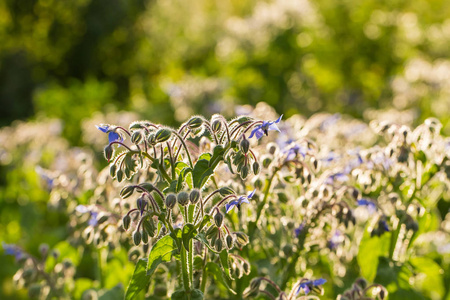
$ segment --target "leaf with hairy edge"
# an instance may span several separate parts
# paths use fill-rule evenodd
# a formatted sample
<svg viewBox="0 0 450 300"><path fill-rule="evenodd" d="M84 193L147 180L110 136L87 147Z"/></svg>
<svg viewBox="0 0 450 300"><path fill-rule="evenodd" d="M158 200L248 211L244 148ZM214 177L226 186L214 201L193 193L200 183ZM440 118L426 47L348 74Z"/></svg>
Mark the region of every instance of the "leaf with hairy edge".
<svg viewBox="0 0 450 300"><path fill-rule="evenodd" d="M228 251L229 250L225 249L221 251L219 256L220 258L221 265L224 273L227 277L230 280L234 280L231 276L231 271L229 266L228 257Z"/></svg>
<svg viewBox="0 0 450 300"><path fill-rule="evenodd" d="M151 276L154 272L160 263L170 261L172 256L173 251L176 249L174 241L170 235L166 235L157 242L152 248L149 255L148 262L147 271L147 275Z"/></svg>
<svg viewBox="0 0 450 300"><path fill-rule="evenodd" d="M219 254L216 250L209 245L209 243L206 238L204 233L199 233L193 238L203 243L210 251L214 253Z"/></svg>
<svg viewBox="0 0 450 300"><path fill-rule="evenodd" d="M147 258L143 258L145 259L139 259L137 263L133 274L129 284L126 291L125 298L127 300L135 299L136 296L148 285L150 278L151 277L147 275L146 270L147 262L148 262Z"/></svg>
<svg viewBox="0 0 450 300"><path fill-rule="evenodd" d="M182 185L185 181L186 178L187 180L187 175L190 173L192 173L192 169L191 168L187 168L185 167L180 173L178 179L176 188L176 192L178 192L182 189Z"/></svg>
<svg viewBox="0 0 450 300"><path fill-rule="evenodd" d="M192 171L194 187L197 188L202 188L204 184L208 181L209 177L213 174L215 169L220 161L223 160L223 155L225 151L221 145L219 145L214 148L213 155L208 153L202 154L197 162L194 167L193 171Z"/></svg>
<svg viewBox="0 0 450 300"><path fill-rule="evenodd" d="M211 274L216 282L219 282L227 288L232 294L236 294L236 293L228 284L228 283L225 278L224 279L223 273L219 266L213 262L208 262L206 265L206 271Z"/></svg>
<svg viewBox="0 0 450 300"><path fill-rule="evenodd" d="M189 250L189 244L190 240L194 237L197 232L197 231L194 225L189 223L185 225L182 230L182 240L184 247L188 252Z"/></svg>

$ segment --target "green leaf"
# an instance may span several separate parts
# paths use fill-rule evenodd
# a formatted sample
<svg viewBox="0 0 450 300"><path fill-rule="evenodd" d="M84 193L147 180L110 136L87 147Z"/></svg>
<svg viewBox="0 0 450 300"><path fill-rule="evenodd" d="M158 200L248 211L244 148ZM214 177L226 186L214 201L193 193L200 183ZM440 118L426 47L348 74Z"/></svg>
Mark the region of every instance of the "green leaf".
<svg viewBox="0 0 450 300"><path fill-rule="evenodd" d="M147 271L147 275L151 276L154 272L160 263L170 261L172 256L172 252L176 249L174 241L170 235L166 235L157 242L152 248L149 255L148 262Z"/></svg>
<svg viewBox="0 0 450 300"><path fill-rule="evenodd" d="M185 179L189 173L192 173L192 169L188 167L185 167L180 173L178 179L176 188L176 192L178 192L182 189L182 185L185 180Z"/></svg>
<svg viewBox="0 0 450 300"><path fill-rule="evenodd" d="M223 160L223 155L225 151L221 145L217 145L213 151L213 155L206 153L202 154L197 162L194 167L193 171L192 171L194 187L197 188L202 188L209 178L214 172L214 170L217 166L220 161Z"/></svg>
<svg viewBox="0 0 450 300"><path fill-rule="evenodd" d="M214 253L219 254L216 250L209 245L209 243L206 238L204 233L202 232L198 234L193 238L203 243L210 251Z"/></svg>
<svg viewBox="0 0 450 300"><path fill-rule="evenodd" d="M229 250L225 249L221 251L219 256L223 272L229 280L234 280L231 275L231 271L229 266L228 255L228 251Z"/></svg>
<svg viewBox="0 0 450 300"><path fill-rule="evenodd" d="M112 288L113 289L106 290L97 298L100 300L120 300L124 299L124 293L123 289L121 285L118 285Z"/></svg>
<svg viewBox="0 0 450 300"><path fill-rule="evenodd" d="M366 231L360 243L357 258L358 263L361 271L361 275L369 282L373 282L374 279L377 273L378 263L379 262L378 257L383 255L387 252L389 248L390 234L386 233L379 237L375 236L370 238L370 233Z"/></svg>
<svg viewBox="0 0 450 300"><path fill-rule="evenodd" d="M220 283L228 289L232 294L236 294L237 293L233 290L231 288L225 278L224 278L222 270L220 269L218 265L213 262L208 262L205 269L206 269L207 272L213 276L215 281Z"/></svg>
<svg viewBox="0 0 450 300"><path fill-rule="evenodd" d="M126 300L130 299L135 299L136 296L148 285L150 278L147 274L146 270L146 266L148 261L145 257L144 259L139 259L139 260L136 265L134 272L131 279L126 292L125 297Z"/></svg>
<svg viewBox="0 0 450 300"><path fill-rule="evenodd" d="M178 180L174 180L172 181L171 181L169 186L165 189L163 191L164 194L173 193L177 193Z"/></svg>
<svg viewBox="0 0 450 300"><path fill-rule="evenodd" d="M185 225L182 230L182 240L184 247L188 252L189 250L189 244L190 240L194 237L197 232L197 231L194 225L189 223Z"/></svg>
<svg viewBox="0 0 450 300"><path fill-rule="evenodd" d="M416 275L416 279L414 285L419 290L425 295L431 299L443 299L445 292L444 281L442 277L443 271L441 267L433 260L431 258L423 257L415 257L410 259L410 263L413 267Z"/></svg>
<svg viewBox="0 0 450 300"><path fill-rule="evenodd" d="M196 289L195 289L193 290L192 290L189 298L188 296L184 290L175 291L171 296L171 300L201 300L204 298L203 294L200 290Z"/></svg>

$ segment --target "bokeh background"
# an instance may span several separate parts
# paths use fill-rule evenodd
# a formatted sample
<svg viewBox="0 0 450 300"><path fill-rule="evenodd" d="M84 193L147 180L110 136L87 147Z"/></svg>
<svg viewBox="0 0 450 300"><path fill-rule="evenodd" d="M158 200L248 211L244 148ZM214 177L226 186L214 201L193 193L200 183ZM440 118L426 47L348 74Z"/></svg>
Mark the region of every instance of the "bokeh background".
<svg viewBox="0 0 450 300"><path fill-rule="evenodd" d="M254 105L262 101L274 107L277 112L289 116L299 113L307 117L317 112L341 113L368 121L378 114L404 116L404 123L415 125L432 115L442 121L444 134L450 134L450 0L273 0L261 1L101 0L2 0L0 6L0 149L0 241L19 244L32 253L43 240L53 245L67 236L67 216L49 208L49 192L36 173L35 166L77 169L66 156L88 152L100 158L92 163L100 168L104 162L94 124L109 122L127 124L136 119L146 119L175 126L193 114L209 115L220 112L229 117L245 112L247 104ZM16 269L13 258L0 255L0 299L27 297L25 291L15 291L10 280Z"/></svg>

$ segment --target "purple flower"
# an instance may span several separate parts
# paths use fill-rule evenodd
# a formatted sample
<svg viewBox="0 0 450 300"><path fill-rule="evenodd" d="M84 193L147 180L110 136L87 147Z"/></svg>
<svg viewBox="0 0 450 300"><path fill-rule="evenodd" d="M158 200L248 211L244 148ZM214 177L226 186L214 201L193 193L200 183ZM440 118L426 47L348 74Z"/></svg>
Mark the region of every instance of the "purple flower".
<svg viewBox="0 0 450 300"><path fill-rule="evenodd" d="M282 115L275 121L263 121L263 123L262 124L257 126L253 129L249 138L251 138L255 135L257 139L260 139L265 133L266 137L268 135L268 131L275 130L279 132L280 132L280 130L276 124L280 122L283 115Z"/></svg>
<svg viewBox="0 0 450 300"><path fill-rule="evenodd" d="M79 205L74 209L78 212L83 214L89 212L91 216L88 222L89 225L92 226L96 226L98 222L98 212L94 211L88 207L84 205Z"/></svg>
<svg viewBox="0 0 450 300"><path fill-rule="evenodd" d="M336 249L343 241L343 237L342 233L338 230L337 229L331 238L328 242L328 247L332 250Z"/></svg>
<svg viewBox="0 0 450 300"><path fill-rule="evenodd" d="M114 131L113 130L110 125L102 124L100 125L96 125L97 129L98 129L103 132L108 134L109 143L111 143L115 141L119 141L122 142L123 140L123 139L119 134Z"/></svg>
<svg viewBox="0 0 450 300"><path fill-rule="evenodd" d="M377 209L375 203L366 199L361 199L356 201L359 206L366 206L370 214L373 214L376 210Z"/></svg>
<svg viewBox="0 0 450 300"><path fill-rule="evenodd" d="M5 254L14 256L16 260L17 261L21 259L25 256L24 252L17 246L13 244L7 244L4 242L2 242L2 246L5 251Z"/></svg>
<svg viewBox="0 0 450 300"><path fill-rule="evenodd" d="M239 210L242 203L246 203L249 204L249 200L247 199L251 199L253 197L256 190L256 189L246 196L241 196L237 199L233 200L226 204L226 213L228 213L232 208L236 206L238 209Z"/></svg>
<svg viewBox="0 0 450 300"><path fill-rule="evenodd" d="M301 223L298 227L294 229L294 232L297 238L300 234L301 234L305 227L305 224L303 223Z"/></svg>
<svg viewBox="0 0 450 300"><path fill-rule="evenodd" d="M305 292L305 296L306 295L310 292L313 287L317 286L322 285L327 282L326 281L326 280L322 278L319 278L321 279L307 281L300 283L300 284L297 291L296 292L296 297L302 290Z"/></svg>
<svg viewBox="0 0 450 300"><path fill-rule="evenodd" d="M306 156L306 148L301 146L297 144L290 144L293 146L291 146L283 152L286 153L286 161L289 161L295 158L300 154L304 157Z"/></svg>

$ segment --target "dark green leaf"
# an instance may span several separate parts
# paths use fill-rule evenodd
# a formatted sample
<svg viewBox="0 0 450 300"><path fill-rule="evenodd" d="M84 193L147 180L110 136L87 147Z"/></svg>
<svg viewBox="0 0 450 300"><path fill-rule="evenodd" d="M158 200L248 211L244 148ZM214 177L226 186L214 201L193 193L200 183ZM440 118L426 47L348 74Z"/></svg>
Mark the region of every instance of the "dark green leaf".
<svg viewBox="0 0 450 300"><path fill-rule="evenodd" d="M223 274L222 270L220 269L218 265L213 262L208 262L206 266L206 271L213 276L215 281L220 283L229 290L232 294L236 294L237 293L233 290L232 290L227 281L224 277Z"/></svg>
<svg viewBox="0 0 450 300"><path fill-rule="evenodd" d="M150 278L151 277L147 275L146 268L148 260L146 258L144 259L140 259L137 263L135 269L135 270L131 279L126 292L125 297L126 300L130 299L135 299L136 296L146 287L149 282Z"/></svg>
<svg viewBox="0 0 450 300"><path fill-rule="evenodd" d="M172 252L176 249L174 241L170 235L166 235L157 242L152 248L150 252L148 260L147 275L151 276L156 269L160 263L170 261L172 256Z"/></svg>
<svg viewBox="0 0 450 300"><path fill-rule="evenodd" d="M219 256L223 272L229 280L233 280L233 278L231 276L231 271L229 266L228 255L228 251L229 250L225 249L221 251Z"/></svg>
<svg viewBox="0 0 450 300"><path fill-rule="evenodd" d="M194 225L189 223L185 225L182 230L182 240L184 247L188 252L189 250L189 244L190 240L194 237L197 232L197 231Z"/></svg>

